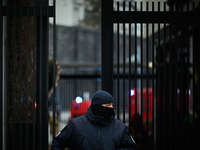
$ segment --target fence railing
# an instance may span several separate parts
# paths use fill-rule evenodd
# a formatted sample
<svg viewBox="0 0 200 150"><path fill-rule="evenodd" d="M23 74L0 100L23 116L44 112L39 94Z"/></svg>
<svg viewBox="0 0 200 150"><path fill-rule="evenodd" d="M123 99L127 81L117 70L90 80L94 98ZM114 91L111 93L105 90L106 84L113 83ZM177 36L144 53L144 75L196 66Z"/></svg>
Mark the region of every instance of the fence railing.
<svg viewBox="0 0 200 150"><path fill-rule="evenodd" d="M188 148L195 149L199 148L198 144L199 136L194 132L199 133L199 129L195 127L199 126L199 108L200 99L198 94L199 82L195 78L199 77L198 71L199 44L198 40L200 36L200 25L198 13L200 12L199 3L191 2L176 2L172 1L164 2L138 2L126 1L102 0L102 80L102 88L108 91L114 95L117 101L116 111L122 113L122 118L118 112L118 118L129 125L129 130L134 137L141 149L179 149Z"/></svg>
<svg viewBox="0 0 200 150"><path fill-rule="evenodd" d="M0 28L0 34L1 38L0 43L0 54L1 58L0 67L0 71L1 77L0 82L1 90L0 107L1 116L0 125L1 135L0 139L1 143L1 149L48 149L48 73L49 49L48 45L49 29L49 18L51 17L55 20L55 3L51 6L49 6L49 0L43 0L39 1L33 0L26 1L18 0L9 0L5 2L1 1L0 4L0 21L1 19ZM54 44L55 42L55 36L54 38ZM54 25L55 28L55 21Z"/></svg>

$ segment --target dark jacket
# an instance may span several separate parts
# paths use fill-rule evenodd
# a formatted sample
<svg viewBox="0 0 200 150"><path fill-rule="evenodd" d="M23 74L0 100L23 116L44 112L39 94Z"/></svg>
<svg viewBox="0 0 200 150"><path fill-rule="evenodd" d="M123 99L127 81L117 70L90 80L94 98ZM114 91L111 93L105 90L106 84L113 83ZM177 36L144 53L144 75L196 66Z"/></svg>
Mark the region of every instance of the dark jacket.
<svg viewBox="0 0 200 150"><path fill-rule="evenodd" d="M113 150L117 149L132 150L136 150L137 146L133 140L130 136L126 125L114 117L114 115L109 119L104 119L103 117L95 116L93 114L91 110L91 107L89 107L85 115L72 119L69 123L58 135L53 138L53 141L51 149L54 150L64 150L65 147L69 147L69 149L78 150L82 149L85 150Z"/></svg>

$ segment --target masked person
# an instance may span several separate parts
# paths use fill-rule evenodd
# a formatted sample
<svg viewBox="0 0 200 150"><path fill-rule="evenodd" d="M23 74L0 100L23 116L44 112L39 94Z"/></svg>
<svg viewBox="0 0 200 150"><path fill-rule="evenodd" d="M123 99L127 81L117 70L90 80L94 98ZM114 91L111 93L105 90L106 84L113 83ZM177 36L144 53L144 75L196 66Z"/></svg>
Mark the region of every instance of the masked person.
<svg viewBox="0 0 200 150"><path fill-rule="evenodd" d="M122 122L115 118L115 112L113 106L114 102L114 98L107 91L99 90L92 95L91 104L86 113L86 114L75 118L70 121L67 126L64 127L53 139L51 150L64 150L67 146L71 150L78 150L82 149L87 150L116 150L114 149L121 150L134 150L138 149L138 147L132 138L129 133L126 125Z"/></svg>

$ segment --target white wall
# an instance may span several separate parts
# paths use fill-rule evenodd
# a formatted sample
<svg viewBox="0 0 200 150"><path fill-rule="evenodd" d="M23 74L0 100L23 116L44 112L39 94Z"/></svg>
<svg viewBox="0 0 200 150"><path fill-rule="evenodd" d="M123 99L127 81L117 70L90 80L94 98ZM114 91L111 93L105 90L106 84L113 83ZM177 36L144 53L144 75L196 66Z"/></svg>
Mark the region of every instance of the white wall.
<svg viewBox="0 0 200 150"><path fill-rule="evenodd" d="M57 0L56 3L56 24L58 25L69 26L73 26L77 25L78 21L82 19L83 19L84 15L84 0ZM49 3L51 6L53 2L53 0L50 0ZM50 20L50 23L54 22L52 21L54 20Z"/></svg>

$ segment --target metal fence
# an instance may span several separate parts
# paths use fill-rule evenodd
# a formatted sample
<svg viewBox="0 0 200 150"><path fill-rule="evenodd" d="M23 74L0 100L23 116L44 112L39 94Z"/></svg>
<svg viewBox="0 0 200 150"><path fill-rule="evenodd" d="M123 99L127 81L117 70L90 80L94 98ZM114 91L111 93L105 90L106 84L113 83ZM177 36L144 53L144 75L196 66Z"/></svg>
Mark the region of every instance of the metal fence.
<svg viewBox="0 0 200 150"><path fill-rule="evenodd" d="M89 104L91 102L90 99L93 93L101 89L101 77L100 70L90 70L80 71L79 69L71 71L70 70L65 68L66 69L62 69L58 86L56 89L56 109L54 113L56 114L55 122L57 122L55 130L55 134L51 133L50 137L56 134L57 132L65 127L69 121L71 119L75 116L79 116L84 114L86 111L88 107L88 105L84 105L85 102ZM53 110L53 100L51 96L50 99L50 103L49 108L50 116L50 120L52 120ZM81 98L81 103L74 103L76 100L76 98ZM50 127L52 131L53 124L50 123ZM76 112L73 115L72 112ZM50 143L51 145L51 140Z"/></svg>
<svg viewBox="0 0 200 150"><path fill-rule="evenodd" d="M48 0L31 0L27 1L21 0L8 0L0 2L0 37L1 35L0 46L0 72L1 76L0 83L1 88L0 101L0 116L1 114L0 127L1 134L0 139L0 149L34 149L48 149L48 90L49 46L49 19L53 17L54 23L54 51L55 49L55 0L51 7ZM55 56L55 50L54 52L54 58Z"/></svg>
<svg viewBox="0 0 200 150"><path fill-rule="evenodd" d="M200 132L199 127L200 123L199 114L200 110L199 83L199 54L200 47L199 43L200 35L200 23L199 19L200 7L199 3L186 1L182 2L177 2L169 0L166 2L140 2L124 1L102 0L102 89L106 90L113 94L116 100L116 109L119 119L128 124L129 130L142 150L149 149L174 149L174 150L186 148L187 149L199 149L198 141L200 140L199 134ZM118 38L114 38L116 34Z"/></svg>
<svg viewBox="0 0 200 150"><path fill-rule="evenodd" d="M185 148L190 149L199 149L198 143L200 134L199 127L200 123L199 114L200 106L199 94L200 63L199 54L200 44L199 39L200 33L199 4L194 2L178 3L168 0L168 3L157 2L147 3L139 3L131 1L124 1L102 0L102 47L101 74L93 71L90 75L84 72L80 74L80 70L71 74L62 72L58 88L55 82L56 74L56 53L55 0L50 7L48 0L31 0L27 1L19 0L7 0L6 3L1 0L0 5L0 51L0 116L0 141L1 149L48 149L49 129L48 124L49 114L49 110L53 112L52 129L52 135L55 135L57 118L56 113L57 109L58 97L63 106L63 110L67 110L72 100L80 93L87 91L93 92L101 88L109 92L114 96L116 101L115 109L117 114L117 118L127 124L130 132L141 149L181 149ZM49 18L53 18L53 72L50 79L49 68ZM49 88L50 82L54 92L50 97L52 105L49 109ZM71 94L65 96L66 91Z"/></svg>

